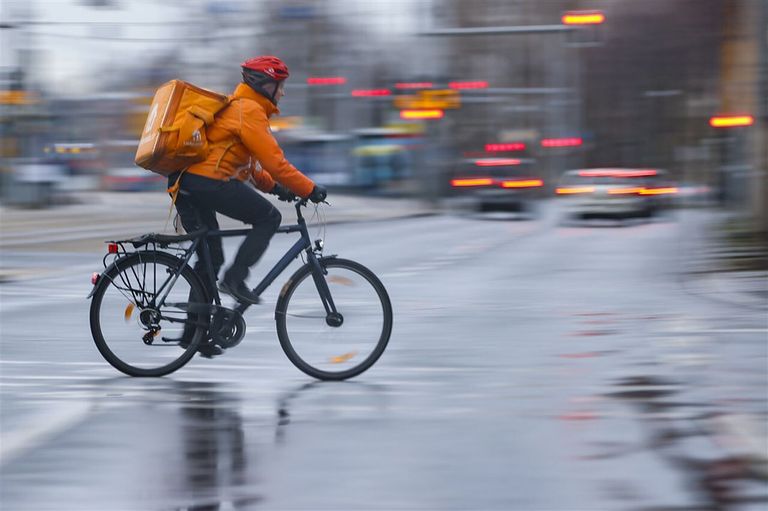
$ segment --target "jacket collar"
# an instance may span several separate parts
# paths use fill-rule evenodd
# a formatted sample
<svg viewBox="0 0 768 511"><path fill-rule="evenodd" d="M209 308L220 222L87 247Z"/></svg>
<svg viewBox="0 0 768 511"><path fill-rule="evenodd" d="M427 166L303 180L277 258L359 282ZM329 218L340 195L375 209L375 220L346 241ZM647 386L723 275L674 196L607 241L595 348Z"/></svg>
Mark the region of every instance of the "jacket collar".
<svg viewBox="0 0 768 511"><path fill-rule="evenodd" d="M243 98L255 101L265 110L267 117L280 113L278 107L272 103L269 99L255 91L251 87L246 84L241 82L237 86L233 94L233 96L237 99Z"/></svg>

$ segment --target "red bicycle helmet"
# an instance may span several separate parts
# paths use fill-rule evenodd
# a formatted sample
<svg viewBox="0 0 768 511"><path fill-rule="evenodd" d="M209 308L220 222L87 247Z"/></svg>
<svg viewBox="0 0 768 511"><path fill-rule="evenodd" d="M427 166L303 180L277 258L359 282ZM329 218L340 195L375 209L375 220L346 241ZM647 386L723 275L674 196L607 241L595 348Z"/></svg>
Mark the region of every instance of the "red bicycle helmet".
<svg viewBox="0 0 768 511"><path fill-rule="evenodd" d="M288 68L282 60L273 56L260 56L245 61L241 64L243 81L255 91L261 94L270 100L273 104L277 105L276 94L281 82L285 80L289 75Z"/></svg>
<svg viewBox="0 0 768 511"><path fill-rule="evenodd" d="M249 70L258 72L268 76L277 81L282 81L289 77L289 73L287 65L279 58L272 56L259 56L247 60L240 65L245 70Z"/></svg>

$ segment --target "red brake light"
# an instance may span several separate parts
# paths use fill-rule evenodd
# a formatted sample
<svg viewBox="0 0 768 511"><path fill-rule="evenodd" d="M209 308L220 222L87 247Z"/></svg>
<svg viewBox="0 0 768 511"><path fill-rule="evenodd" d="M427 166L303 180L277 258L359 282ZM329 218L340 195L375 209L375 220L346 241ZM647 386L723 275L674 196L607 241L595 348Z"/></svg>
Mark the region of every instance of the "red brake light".
<svg viewBox="0 0 768 511"><path fill-rule="evenodd" d="M622 177L626 178L643 177L655 176L659 173L653 169L643 170L621 169L593 169L591 170L582 170L578 172L579 176L586 177Z"/></svg>
<svg viewBox="0 0 768 511"><path fill-rule="evenodd" d="M497 158L499 159L476 160L475 163L476 166L486 167L495 166L518 165L522 162L518 159L513 159Z"/></svg>
<svg viewBox="0 0 768 511"><path fill-rule="evenodd" d="M433 82L400 82L395 84L395 88L400 89L428 89L433 87Z"/></svg>
<svg viewBox="0 0 768 511"><path fill-rule="evenodd" d="M108 246L108 253L113 254L117 254L118 252L118 244L116 243L109 243Z"/></svg>
<svg viewBox="0 0 768 511"><path fill-rule="evenodd" d="M390 96L392 92L388 89L354 89L351 93L353 97L369 97Z"/></svg>
<svg viewBox="0 0 768 511"><path fill-rule="evenodd" d="M530 180L513 180L503 181L500 185L504 188L524 188L539 187L543 186L543 181L539 179L534 179Z"/></svg>
<svg viewBox="0 0 768 511"><path fill-rule="evenodd" d="M488 152L511 151L520 151L525 149L526 147L525 143L519 142L513 143L494 143L485 145L485 150Z"/></svg>
<svg viewBox="0 0 768 511"><path fill-rule="evenodd" d="M449 83L449 87L452 89L479 89L488 87L488 81L454 81Z"/></svg>
<svg viewBox="0 0 768 511"><path fill-rule="evenodd" d="M456 187L463 187L484 186L488 186L493 184L493 178L467 178L465 179L451 179L451 186Z"/></svg>
<svg viewBox="0 0 768 511"><path fill-rule="evenodd" d="M579 137L569 137L567 138L550 138L541 140L541 146L549 148L554 147L572 147L581 146L583 143L583 139Z"/></svg>
<svg viewBox="0 0 768 511"><path fill-rule="evenodd" d="M346 77L311 77L307 79L307 85L341 85L346 83Z"/></svg>

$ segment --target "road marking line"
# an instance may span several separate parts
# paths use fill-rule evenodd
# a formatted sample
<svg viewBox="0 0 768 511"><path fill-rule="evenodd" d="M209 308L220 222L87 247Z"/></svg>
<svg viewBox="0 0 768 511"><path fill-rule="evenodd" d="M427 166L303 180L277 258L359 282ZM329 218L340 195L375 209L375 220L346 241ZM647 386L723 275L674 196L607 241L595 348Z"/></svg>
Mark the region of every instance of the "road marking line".
<svg viewBox="0 0 768 511"><path fill-rule="evenodd" d="M0 444L0 465L3 465L24 452L44 443L49 438L65 430L79 422L91 412L92 407L90 403L69 402L66 406L61 406L58 410L49 408L34 420L28 421L29 425L20 430L3 434Z"/></svg>
<svg viewBox="0 0 768 511"><path fill-rule="evenodd" d="M57 361L25 360L0 360L0 364L34 364L63 365L72 365L79 366L77 365L94 366L104 366L104 362L77 362Z"/></svg>
<svg viewBox="0 0 768 511"><path fill-rule="evenodd" d="M734 328L732 329L715 329L703 330L700 332L709 333L768 333L768 328Z"/></svg>

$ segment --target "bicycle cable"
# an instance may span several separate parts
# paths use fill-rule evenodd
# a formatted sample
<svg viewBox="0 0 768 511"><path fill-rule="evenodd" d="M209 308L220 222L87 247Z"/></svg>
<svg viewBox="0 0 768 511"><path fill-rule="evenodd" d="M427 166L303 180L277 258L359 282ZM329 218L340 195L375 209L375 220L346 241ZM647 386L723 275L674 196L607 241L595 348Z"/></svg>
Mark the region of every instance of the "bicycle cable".
<svg viewBox="0 0 768 511"><path fill-rule="evenodd" d="M315 211L313 215L313 219L316 219L317 223L316 226L317 238L321 239L324 246L327 232L327 224L326 217L325 213L318 202L315 206Z"/></svg>

